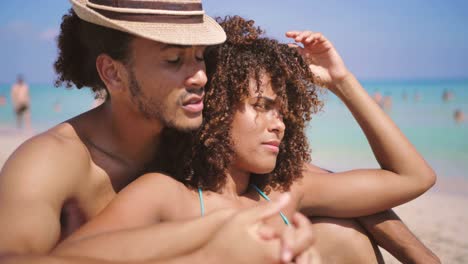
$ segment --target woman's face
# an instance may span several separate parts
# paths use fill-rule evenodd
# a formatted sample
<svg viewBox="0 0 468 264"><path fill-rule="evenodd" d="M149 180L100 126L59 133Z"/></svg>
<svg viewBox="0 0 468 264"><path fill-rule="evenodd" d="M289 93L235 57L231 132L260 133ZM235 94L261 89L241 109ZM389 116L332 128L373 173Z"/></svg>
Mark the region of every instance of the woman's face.
<svg viewBox="0 0 468 264"><path fill-rule="evenodd" d="M250 173L263 174L273 171L275 167L280 145L284 135L285 126L280 111L280 102L272 88L270 78L268 74L262 74L261 79L260 89L257 89L257 82L251 77L249 87L250 95L247 99L241 102L238 109L235 113L231 127L231 134L234 146L233 147L235 153L232 165L236 169L245 171Z"/></svg>

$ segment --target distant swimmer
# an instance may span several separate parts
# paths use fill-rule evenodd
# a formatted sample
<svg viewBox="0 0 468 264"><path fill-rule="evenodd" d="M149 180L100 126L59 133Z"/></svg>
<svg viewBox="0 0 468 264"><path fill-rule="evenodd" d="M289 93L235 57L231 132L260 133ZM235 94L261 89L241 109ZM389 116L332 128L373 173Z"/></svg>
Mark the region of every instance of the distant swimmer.
<svg viewBox="0 0 468 264"><path fill-rule="evenodd" d="M14 109L16 115L17 125L18 128L22 128L24 122L26 128L29 129L30 127L30 105L29 88L21 75L18 75L16 83L12 85L11 90L11 97Z"/></svg>
<svg viewBox="0 0 468 264"><path fill-rule="evenodd" d="M450 101L454 99L454 95L453 92L452 92L448 90L444 90L443 95L442 97L444 102L446 102Z"/></svg>
<svg viewBox="0 0 468 264"><path fill-rule="evenodd" d="M392 99L391 95L387 95L383 97L382 102L382 108L386 111L390 111L392 107Z"/></svg>
<svg viewBox="0 0 468 264"><path fill-rule="evenodd" d="M414 96L414 101L417 102L421 100L421 95L417 90Z"/></svg>
<svg viewBox="0 0 468 264"><path fill-rule="evenodd" d="M404 91L402 95L402 99L405 101L407 101L408 97L408 95L406 91Z"/></svg>
<svg viewBox="0 0 468 264"><path fill-rule="evenodd" d="M53 106L54 112L58 113L61 112L62 109L60 100L58 99L57 99L54 104Z"/></svg>
<svg viewBox="0 0 468 264"><path fill-rule="evenodd" d="M454 113L453 117L456 123L460 123L464 122L465 118L463 111L459 109L456 109L454 112Z"/></svg>
<svg viewBox="0 0 468 264"><path fill-rule="evenodd" d="M377 90L373 95L373 98L377 104L381 106L382 104L382 100L383 98L381 93Z"/></svg>

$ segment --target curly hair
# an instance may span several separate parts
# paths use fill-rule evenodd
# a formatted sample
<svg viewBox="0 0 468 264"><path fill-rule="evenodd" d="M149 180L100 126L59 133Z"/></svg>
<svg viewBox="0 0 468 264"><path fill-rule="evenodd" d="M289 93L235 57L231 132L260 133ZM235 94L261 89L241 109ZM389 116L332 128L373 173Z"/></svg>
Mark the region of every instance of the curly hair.
<svg viewBox="0 0 468 264"><path fill-rule="evenodd" d="M264 32L259 28L254 26L254 21L248 21L238 16L222 18L217 18L218 23L223 27L227 35L227 40L224 44L210 48L206 51L205 60L207 68L208 82L205 88L206 93L203 113L204 121L200 129L190 135L185 135L187 141L181 140L183 133L173 131L167 134L172 135L172 140L164 140L162 148L170 147L180 152L167 155L165 159L183 160L184 166L177 167L172 161L172 168L165 171L189 187L217 191L226 183L226 172L235 154L230 131L234 115L243 100L250 96L249 87L249 80L254 77L259 85L262 74L266 73L270 76L273 90L284 103L280 110L286 127L275 169L270 173L263 175L252 174L251 181L268 193L271 189L285 191L289 189L293 181L302 176L302 165L310 160L310 150L304 130L307 122L311 119L311 114L317 112L323 104L319 100L314 77L307 65L296 50L275 40L261 36ZM186 144L190 136L192 141L191 147ZM177 147L172 143L177 138ZM179 151L185 147L186 152Z"/></svg>
<svg viewBox="0 0 468 264"><path fill-rule="evenodd" d="M74 85L79 89L83 87L89 87L97 94L102 93L106 88L99 75L96 68L96 60L99 55L104 53L116 60L126 63L129 61L130 53L130 43L133 38L130 34L97 25L80 19L71 8L68 13L62 17L61 30L58 39L58 44L59 54L54 66L57 76L54 86L58 87L63 85L68 88Z"/></svg>

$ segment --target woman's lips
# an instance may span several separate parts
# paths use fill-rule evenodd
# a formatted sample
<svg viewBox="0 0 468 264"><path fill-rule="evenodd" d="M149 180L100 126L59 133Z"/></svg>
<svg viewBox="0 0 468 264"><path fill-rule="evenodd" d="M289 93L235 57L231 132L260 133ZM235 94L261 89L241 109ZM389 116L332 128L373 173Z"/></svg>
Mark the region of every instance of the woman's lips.
<svg viewBox="0 0 468 264"><path fill-rule="evenodd" d="M272 141L268 142L265 142L261 144L270 151L274 152L275 153L279 153L279 145L280 145L279 141Z"/></svg>

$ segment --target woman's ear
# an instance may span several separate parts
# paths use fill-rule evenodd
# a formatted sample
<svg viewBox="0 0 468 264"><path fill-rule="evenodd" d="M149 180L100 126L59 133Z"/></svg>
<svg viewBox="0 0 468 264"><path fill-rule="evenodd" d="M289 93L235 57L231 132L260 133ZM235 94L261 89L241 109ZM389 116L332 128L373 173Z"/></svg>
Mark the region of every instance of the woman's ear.
<svg viewBox="0 0 468 264"><path fill-rule="evenodd" d="M113 59L106 54L100 54L96 60L96 68L101 79L105 85L111 96L111 97L118 93L125 92L128 84L128 76L127 69L123 63L119 61Z"/></svg>

